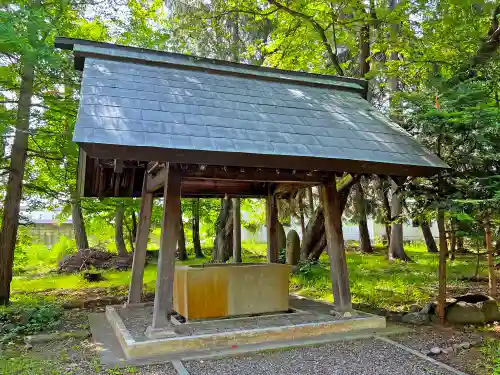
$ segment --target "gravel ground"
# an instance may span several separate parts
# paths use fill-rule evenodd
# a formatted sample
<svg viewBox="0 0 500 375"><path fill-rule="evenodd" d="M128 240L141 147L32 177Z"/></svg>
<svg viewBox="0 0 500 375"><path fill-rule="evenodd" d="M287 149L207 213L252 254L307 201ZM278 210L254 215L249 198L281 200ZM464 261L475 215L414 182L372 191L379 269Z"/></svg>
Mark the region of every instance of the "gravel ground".
<svg viewBox="0 0 500 375"><path fill-rule="evenodd" d="M465 350L461 350L457 353L444 354L440 354L436 359L451 366L467 373L482 375L490 374L490 371L485 367L484 354L482 354L479 346L484 341L483 333L478 332L472 329L449 326L442 327L438 325L413 327L413 331L408 333L399 335L395 337L390 337L395 341L401 343L418 351L425 351L429 350L433 347L439 347L443 349L459 343L467 342L471 343L475 342L479 345Z"/></svg>
<svg viewBox="0 0 500 375"><path fill-rule="evenodd" d="M99 347L89 340L82 340L68 339L54 342L35 344L31 349L27 351L21 346L17 347L13 347L4 352L0 352L0 374L11 375L59 374L70 375L128 375L132 374L139 375L179 375L170 362L162 365L140 366L141 367L130 366L118 369L115 368L107 369L101 366L99 356ZM13 358L17 359L18 363L17 367L10 367L4 368L8 363L1 361L2 357L7 358Z"/></svg>
<svg viewBox="0 0 500 375"><path fill-rule="evenodd" d="M369 339L356 341L340 342L317 347L300 348L291 350L265 353L249 356L207 361L190 361L183 363L190 374L203 375L235 374L240 375L265 375L269 374L278 375L306 374L337 375L387 375L392 374L419 375L452 375L452 373L436 366L393 345L387 344L378 340Z"/></svg>
<svg viewBox="0 0 500 375"><path fill-rule="evenodd" d="M213 320L201 322L186 323L179 325L173 327L178 336L189 336L199 334L209 334L221 332L229 332L244 329L254 329L277 326L291 325L304 323L327 322L337 320L336 316L314 313L306 313L299 312L290 314L270 315L256 317L240 318L236 320L227 319ZM153 306L146 306L142 308L121 308L117 310L125 325L136 341L142 341L146 340L144 333L152 319Z"/></svg>
<svg viewBox="0 0 500 375"><path fill-rule="evenodd" d="M433 325L431 326L414 326L412 331L405 334L399 335L391 339L419 351L423 351L428 350L434 347L446 348L459 343L466 342L482 342L483 339L481 335L472 329L461 328L450 326L443 327L438 325Z"/></svg>
<svg viewBox="0 0 500 375"><path fill-rule="evenodd" d="M176 371L172 365L173 364L167 363L169 364L150 366L146 366L137 368L138 371L137 374L142 375L178 375L177 371Z"/></svg>

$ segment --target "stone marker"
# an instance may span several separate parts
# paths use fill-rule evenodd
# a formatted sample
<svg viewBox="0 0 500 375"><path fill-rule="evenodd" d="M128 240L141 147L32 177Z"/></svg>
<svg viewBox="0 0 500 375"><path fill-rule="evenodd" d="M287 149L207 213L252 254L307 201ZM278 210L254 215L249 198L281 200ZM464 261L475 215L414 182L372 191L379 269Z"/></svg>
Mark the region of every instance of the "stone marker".
<svg viewBox="0 0 500 375"><path fill-rule="evenodd" d="M290 230L286 237L286 263L292 265L297 265L300 258L300 239L298 233L294 230Z"/></svg>
<svg viewBox="0 0 500 375"><path fill-rule="evenodd" d="M286 248L287 238L283 225L278 221L277 229L276 233L278 245L278 251L281 251L281 249L285 249Z"/></svg>

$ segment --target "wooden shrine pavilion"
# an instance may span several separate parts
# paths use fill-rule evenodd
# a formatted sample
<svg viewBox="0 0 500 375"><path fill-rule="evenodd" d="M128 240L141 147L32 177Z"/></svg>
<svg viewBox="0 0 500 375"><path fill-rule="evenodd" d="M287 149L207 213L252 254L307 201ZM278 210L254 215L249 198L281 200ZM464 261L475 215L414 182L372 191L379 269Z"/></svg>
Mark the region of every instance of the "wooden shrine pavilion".
<svg viewBox="0 0 500 375"><path fill-rule="evenodd" d="M177 236L179 230L181 197L263 197L267 198L268 262L278 261L276 198L309 186L321 186L335 310L347 312L352 309L341 219L346 192L359 175L416 176L433 175L448 165L426 150L401 128L374 109L366 100L367 84L365 80L287 71L151 50L66 38L56 38L56 47L73 50L76 69L83 71L80 104L73 139L80 147L78 190L83 197L141 197L140 216L128 303L140 303L153 197L164 196L161 244L151 332L160 336L170 331ZM346 182L337 189L339 178Z"/></svg>

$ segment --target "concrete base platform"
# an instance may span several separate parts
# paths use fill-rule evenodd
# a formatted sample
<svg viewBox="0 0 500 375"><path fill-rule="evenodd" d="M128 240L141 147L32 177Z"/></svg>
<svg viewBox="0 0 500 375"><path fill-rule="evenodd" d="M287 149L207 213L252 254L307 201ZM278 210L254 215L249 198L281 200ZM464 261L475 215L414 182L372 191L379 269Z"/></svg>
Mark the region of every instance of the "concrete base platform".
<svg viewBox="0 0 500 375"><path fill-rule="evenodd" d="M159 339L148 339L144 334L144 328L150 321L150 312L147 305L133 307L109 306L105 314L127 360L161 356L163 360L193 357L215 353L222 355L235 353L238 348L240 353L294 346L308 345L349 338L350 334L355 338L368 337L386 328L385 318L367 313L357 312L347 317L330 315L331 305L308 300L290 299L291 308L298 306L294 313L204 321L187 323L174 326L176 336Z"/></svg>
<svg viewBox="0 0 500 375"><path fill-rule="evenodd" d="M231 357L275 350L283 350L302 347L314 346L338 341L351 340L370 338L377 336L387 336L405 333L411 331L404 327L392 325L385 328L377 329L362 330L350 333L327 335L313 339L307 340L291 340L280 342L274 342L223 348L224 349L206 349L193 352L175 353L155 355L141 358L127 358L124 353L121 346L116 337L113 330L104 313L91 313L89 317L93 340L97 345L97 349L100 355L100 363L105 368L109 368L163 364L171 361L190 360L204 360Z"/></svg>

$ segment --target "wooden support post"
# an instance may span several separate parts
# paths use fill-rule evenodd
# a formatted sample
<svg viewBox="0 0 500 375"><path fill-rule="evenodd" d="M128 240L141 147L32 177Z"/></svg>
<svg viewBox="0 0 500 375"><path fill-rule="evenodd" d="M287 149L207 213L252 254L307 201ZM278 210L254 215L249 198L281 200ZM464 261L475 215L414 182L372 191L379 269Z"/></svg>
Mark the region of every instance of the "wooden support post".
<svg viewBox="0 0 500 375"><path fill-rule="evenodd" d="M158 271L155 294L152 325L147 329L146 334L148 338L156 338L169 336L174 334L170 321L170 317L173 305L173 290L175 266L175 254L179 231L180 217L180 207L181 183L179 171L171 164L167 162L168 173L165 173L163 214L161 230L160 251L158 262Z"/></svg>
<svg viewBox="0 0 500 375"><path fill-rule="evenodd" d="M278 219L276 198L271 189L269 187L266 203L266 216L267 238L267 259L268 263L277 263L279 259L279 254L277 232Z"/></svg>
<svg viewBox="0 0 500 375"><path fill-rule="evenodd" d="M232 198L233 212L233 263L242 263L241 252L241 223L240 202L240 198Z"/></svg>
<svg viewBox="0 0 500 375"><path fill-rule="evenodd" d="M128 304L140 303L143 285L143 279L146 256L147 246L149 235L151 220L153 201L153 194L148 192L147 191L147 183L148 175L146 171L144 178L138 225L133 259L131 279L129 289Z"/></svg>
<svg viewBox="0 0 500 375"><path fill-rule="evenodd" d="M334 298L334 307L336 311L343 312L352 310L352 306L349 279L347 266L342 228L342 219L341 198L336 186L336 181L334 180L322 186L322 197L324 212L327 246L330 264L330 273Z"/></svg>

